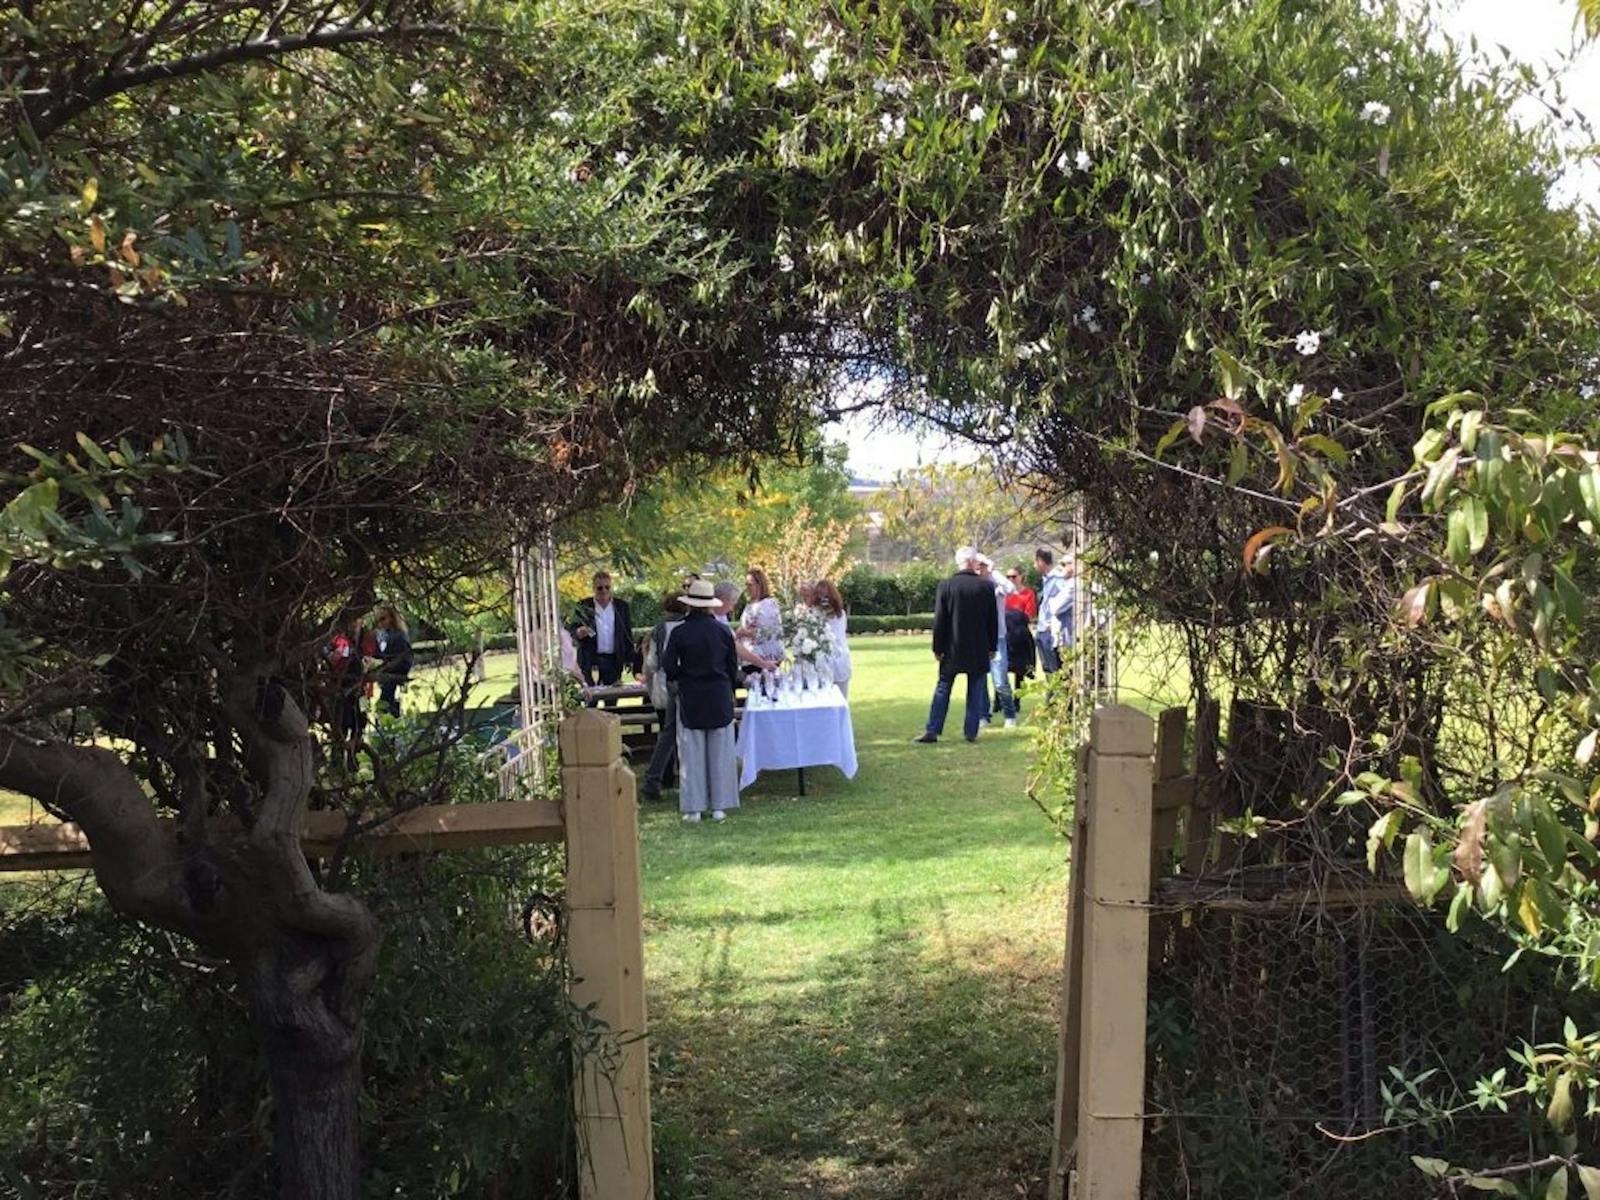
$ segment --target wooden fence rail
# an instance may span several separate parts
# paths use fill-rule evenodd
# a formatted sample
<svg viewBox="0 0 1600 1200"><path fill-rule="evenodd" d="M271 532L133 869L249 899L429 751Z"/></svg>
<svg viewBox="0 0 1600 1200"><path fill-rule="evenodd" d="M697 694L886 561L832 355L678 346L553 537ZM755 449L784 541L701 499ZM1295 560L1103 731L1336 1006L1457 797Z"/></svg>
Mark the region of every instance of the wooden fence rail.
<svg viewBox="0 0 1600 1200"><path fill-rule="evenodd" d="M644 985L639 839L634 777L623 762L619 721L611 714L586 709L561 722L562 802L534 800L422 807L404 812L364 832L356 844L359 853L380 855L447 851L565 839L567 848L567 940L574 1003L590 1010L610 1030L605 1053L580 1053L576 1066L575 1110L580 1152L580 1194L584 1200L647 1200L654 1195ZM48 823L0 828L0 872L91 868L94 856L87 839L75 824ZM329 854L346 834L347 818L338 812L308 812L301 839L307 855ZM226 838L226 827L212 831Z"/></svg>

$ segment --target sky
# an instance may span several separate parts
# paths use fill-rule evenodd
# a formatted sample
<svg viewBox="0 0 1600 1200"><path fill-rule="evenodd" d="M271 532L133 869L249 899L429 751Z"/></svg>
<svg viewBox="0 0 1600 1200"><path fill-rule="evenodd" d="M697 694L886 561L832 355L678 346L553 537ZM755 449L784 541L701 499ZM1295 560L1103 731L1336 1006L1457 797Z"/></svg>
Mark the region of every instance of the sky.
<svg viewBox="0 0 1600 1200"><path fill-rule="evenodd" d="M1440 15L1444 27L1464 45L1469 35L1477 36L1480 48L1492 53L1502 44L1517 58L1536 66L1557 65L1573 45L1576 0L1461 0ZM849 463L854 475L886 482L899 471L934 462L972 461L978 456L973 448L932 430L902 430L876 425L868 414L858 414L829 426L827 435L850 445ZM1600 42L1589 43L1565 69L1561 80L1570 104L1600 123ZM1559 201L1583 197L1600 209L1600 164L1588 163L1583 171L1571 171L1552 191ZM1531 124L1547 119L1546 109L1531 100L1525 104L1524 119Z"/></svg>

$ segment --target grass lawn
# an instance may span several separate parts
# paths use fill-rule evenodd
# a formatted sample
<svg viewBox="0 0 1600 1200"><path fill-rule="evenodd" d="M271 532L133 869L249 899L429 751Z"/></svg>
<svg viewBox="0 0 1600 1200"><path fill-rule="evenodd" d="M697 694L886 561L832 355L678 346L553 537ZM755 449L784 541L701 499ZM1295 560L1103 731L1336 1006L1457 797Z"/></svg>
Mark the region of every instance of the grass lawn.
<svg viewBox="0 0 1600 1200"><path fill-rule="evenodd" d="M654 1049L659 1194L666 1200L753 1200L759 1196L957 1198L1044 1196L1056 1054L1056 1006L1063 933L1064 850L1022 789L1030 754L1027 729L986 731L975 746L961 741L959 694L945 738L935 747L911 744L925 719L935 673L926 638L855 638L852 707L861 770L853 782L829 768L808 774L808 797L795 798L793 772L763 777L725 825L683 825L670 803L645 807L643 821L647 956Z"/></svg>

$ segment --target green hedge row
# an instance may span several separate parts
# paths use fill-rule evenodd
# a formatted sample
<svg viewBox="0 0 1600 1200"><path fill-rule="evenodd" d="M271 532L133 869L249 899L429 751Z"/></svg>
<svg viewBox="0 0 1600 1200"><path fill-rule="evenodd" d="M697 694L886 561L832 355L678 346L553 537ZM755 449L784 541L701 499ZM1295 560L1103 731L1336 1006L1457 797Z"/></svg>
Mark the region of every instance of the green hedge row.
<svg viewBox="0 0 1600 1200"><path fill-rule="evenodd" d="M851 634L864 634L906 632L929 632L933 629L934 613L882 616L866 614L861 615L851 612L847 619L847 631Z"/></svg>

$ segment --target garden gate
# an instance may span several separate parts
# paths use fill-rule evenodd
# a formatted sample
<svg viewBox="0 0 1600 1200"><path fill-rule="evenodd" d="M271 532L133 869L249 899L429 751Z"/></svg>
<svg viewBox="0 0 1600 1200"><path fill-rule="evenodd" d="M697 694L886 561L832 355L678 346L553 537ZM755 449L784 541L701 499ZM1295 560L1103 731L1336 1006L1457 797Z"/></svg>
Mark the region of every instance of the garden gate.
<svg viewBox="0 0 1600 1200"><path fill-rule="evenodd" d="M1096 710L1078 762L1050 1200L1273 1200L1296 1196L1327 1200L1434 1196L1437 1187L1413 1165L1413 1155L1478 1168L1525 1162L1541 1131L1542 1116L1458 1103L1475 1081L1505 1064L1506 1047L1561 1038L1552 971L1533 955L1505 970L1509 946L1482 923L1448 934L1440 914L1416 908L1398 882L1372 876L1364 861L1320 861L1296 853L1286 837L1236 838L1223 832L1222 821L1243 811L1239 778L1270 757L1268 742L1288 736L1280 714L1238 700L1221 739L1216 705L1205 707L1193 732L1194 766L1186 770L1187 712L1169 709L1156 721L1124 705ZM1407 1089L1421 1077L1456 1097L1448 1120Z"/></svg>

